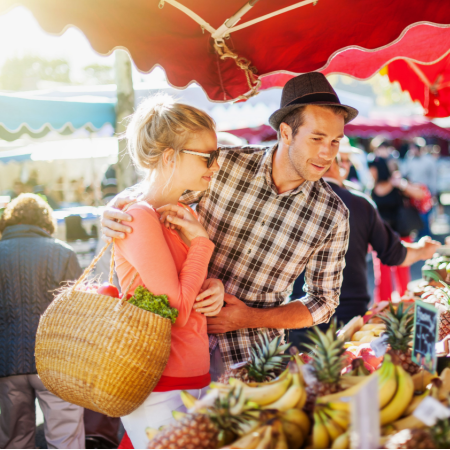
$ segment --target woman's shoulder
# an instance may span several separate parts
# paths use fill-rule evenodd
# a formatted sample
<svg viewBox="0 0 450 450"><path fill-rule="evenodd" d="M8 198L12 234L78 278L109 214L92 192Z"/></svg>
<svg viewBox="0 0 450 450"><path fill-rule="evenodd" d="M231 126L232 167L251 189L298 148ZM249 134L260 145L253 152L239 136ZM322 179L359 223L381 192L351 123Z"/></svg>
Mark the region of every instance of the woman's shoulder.
<svg viewBox="0 0 450 450"><path fill-rule="evenodd" d="M148 203L144 201L139 201L127 207L124 211L125 212L132 216L134 220L144 220L152 222L155 222L159 224L159 215L156 211L153 206Z"/></svg>

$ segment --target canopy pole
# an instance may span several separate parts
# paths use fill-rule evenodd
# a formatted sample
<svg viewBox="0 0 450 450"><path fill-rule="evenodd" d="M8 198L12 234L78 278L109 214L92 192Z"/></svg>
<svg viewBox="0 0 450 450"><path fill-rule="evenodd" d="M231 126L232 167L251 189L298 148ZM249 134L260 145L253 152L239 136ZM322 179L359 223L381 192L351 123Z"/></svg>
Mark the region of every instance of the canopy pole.
<svg viewBox="0 0 450 450"><path fill-rule="evenodd" d="M230 18L225 21L213 34L212 32L212 38L216 40L217 39L222 39L225 35L229 34L229 30L241 19L243 15L249 11L257 2L259 0L252 0L247 3Z"/></svg>
<svg viewBox="0 0 450 450"><path fill-rule="evenodd" d="M317 4L318 0L305 0L295 4L260 17L244 23L235 27L230 28L225 34L229 34L233 32L237 31L263 21L292 10L305 6L311 3L315 5Z"/></svg>
<svg viewBox="0 0 450 450"><path fill-rule="evenodd" d="M191 10L177 1L175 0L160 0L158 7L162 9L165 3L168 3L185 13L187 15L200 25L204 29L205 29L211 34L215 33L216 30L208 23L195 13Z"/></svg>

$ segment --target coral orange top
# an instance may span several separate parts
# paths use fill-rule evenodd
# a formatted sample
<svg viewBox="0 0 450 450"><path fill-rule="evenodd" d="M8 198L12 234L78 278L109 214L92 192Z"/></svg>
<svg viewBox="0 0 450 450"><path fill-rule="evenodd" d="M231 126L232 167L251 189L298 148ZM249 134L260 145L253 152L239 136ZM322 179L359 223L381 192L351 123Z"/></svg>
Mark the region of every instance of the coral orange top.
<svg viewBox="0 0 450 450"><path fill-rule="evenodd" d="M122 290L128 285L137 270L138 275L129 292L132 294L137 286L143 285L155 295L167 294L170 306L178 309L179 314L174 325L172 325L171 350L168 362L159 384L161 388L154 391L201 387L208 385L210 364L206 317L192 310L195 300L207 275L208 264L215 246L208 238L198 237L192 240L189 248L175 231L167 229L159 220L160 215L147 203L141 202L131 206L127 211L133 218L132 226L133 232L124 239L115 241L115 253L116 269ZM181 378L190 378L190 380L181 380ZM202 386L195 386L199 381ZM172 376L178 379L171 380Z"/></svg>

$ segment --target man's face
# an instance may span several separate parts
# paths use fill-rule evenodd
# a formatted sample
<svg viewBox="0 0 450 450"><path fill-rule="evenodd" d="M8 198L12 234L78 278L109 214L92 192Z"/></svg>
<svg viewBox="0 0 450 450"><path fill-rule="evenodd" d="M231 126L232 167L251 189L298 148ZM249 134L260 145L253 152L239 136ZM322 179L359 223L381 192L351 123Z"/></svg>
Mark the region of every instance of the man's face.
<svg viewBox="0 0 450 450"><path fill-rule="evenodd" d="M302 179L312 181L317 181L326 173L338 153L340 140L344 137L344 116L335 114L332 110L314 105L308 105L304 111L304 123L298 130L296 136L292 138L292 133L289 144L289 158L293 168ZM289 130L291 132L290 127L286 125Z"/></svg>

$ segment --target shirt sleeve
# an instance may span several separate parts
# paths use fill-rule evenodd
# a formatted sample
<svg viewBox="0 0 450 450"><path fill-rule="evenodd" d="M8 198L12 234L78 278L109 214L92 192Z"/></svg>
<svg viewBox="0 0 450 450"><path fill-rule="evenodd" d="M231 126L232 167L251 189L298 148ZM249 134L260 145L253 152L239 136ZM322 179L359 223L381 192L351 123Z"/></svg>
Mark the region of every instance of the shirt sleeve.
<svg viewBox="0 0 450 450"><path fill-rule="evenodd" d="M399 235L395 232L392 229L380 216L377 210L373 206L368 203L371 209L372 221L369 237L369 242L377 253L377 255L383 264L390 266L397 266L403 263L406 257L407 249L402 244Z"/></svg>
<svg viewBox="0 0 450 450"><path fill-rule="evenodd" d="M305 283L304 290L307 295L300 300L308 309L313 319L313 325L328 322L339 304L339 299L345 264L345 255L347 251L349 240L349 214L347 210L342 220L339 220L322 244L311 256L306 266L305 275Z"/></svg>
<svg viewBox="0 0 450 450"><path fill-rule="evenodd" d="M148 207L137 205L127 211L133 218L133 232L124 239L116 242L124 257L138 272L145 286L155 295L167 295L171 306L179 310L179 314L174 326L183 327L189 318L194 303L200 289L207 275L208 265L214 249L214 245L208 238L198 237L192 240L186 259L179 273L168 245L165 239L157 214Z"/></svg>

